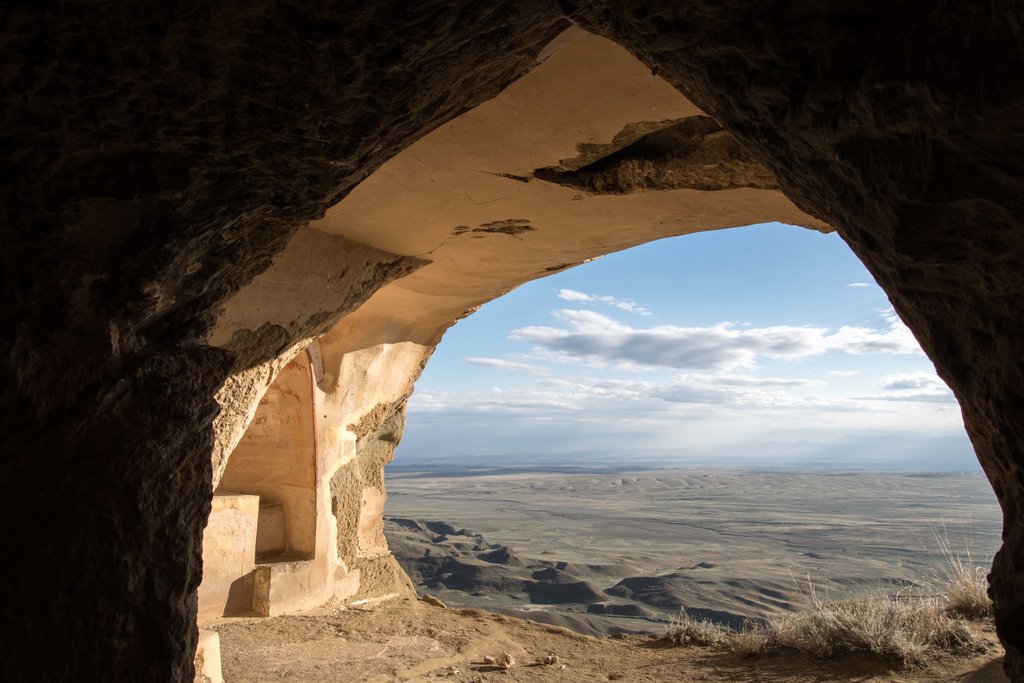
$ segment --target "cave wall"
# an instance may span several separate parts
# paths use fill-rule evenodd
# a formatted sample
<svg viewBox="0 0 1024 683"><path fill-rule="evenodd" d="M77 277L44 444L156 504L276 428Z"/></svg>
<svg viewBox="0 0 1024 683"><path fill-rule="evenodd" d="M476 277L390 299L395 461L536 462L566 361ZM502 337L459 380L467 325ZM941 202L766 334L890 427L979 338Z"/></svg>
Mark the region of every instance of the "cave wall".
<svg viewBox="0 0 1024 683"><path fill-rule="evenodd" d="M566 26L558 9L545 2L375 2L360 6L281 1L171 3L13 2L0 9L3 125L0 134L0 274L4 289L0 337L0 407L3 460L0 468L1 532L11 547L32 549L34 561L4 563L0 576L7 597L0 624L7 637L0 677L6 680L191 680L196 639L196 590L201 574L200 541L210 508L212 424L220 409L214 398L230 375L271 360L300 337L263 342L242 355L207 343L221 304L268 265L302 224L319 216L385 160L441 123L494 95L533 65L539 50Z"/></svg>
<svg viewBox="0 0 1024 683"><path fill-rule="evenodd" d="M188 680L191 676L201 538L214 481L280 366L320 332L327 428L321 435L339 459L318 494L333 503L373 488L373 467L358 475L372 485L329 486L358 459L361 417L364 438L388 433L411 369L377 396L377 381L358 383L361 370L405 344L419 364L451 322L521 282L658 236L777 219L822 229L834 225L875 275L961 402L969 434L1007 516L1003 545L992 570L992 590L1010 676L1024 680L1024 472L1021 226L1024 168L1024 23L1018 3L884 3L624 0L372 3L362 7L268 0L244 3L223 0L213 3L13 3L0 10L3 104L0 270L5 292L0 331L0 417L4 458L0 466L1 532L12 547L33 548L35 561L2 565L8 605L0 618L8 647L0 668L4 679ZM554 80L542 121L528 118L532 100L520 75L594 45L589 38L564 34L564 16L632 51L643 67L608 52L585 74ZM253 297L242 290L325 242L335 261L306 263L316 287L293 282L301 315L287 316L289 297ZM363 493L324 522L355 513L356 549L362 528L367 576L378 575L371 518L379 500ZM685 127L684 154L636 141L692 117L712 117L720 128ZM594 97L613 83L665 98L676 91L686 98L658 100L659 115L630 109L639 96ZM493 124L446 131L437 126L463 113L493 114ZM425 175L401 150L429 151L432 144L444 152ZM472 199L463 212L431 184L451 182ZM718 169L712 190L691 169L708 160ZM310 295L338 275L337 299ZM538 168L585 173L555 182ZM652 183L663 163L678 181ZM324 585L358 587L334 575ZM526 119L541 127L516 137ZM591 166L617 152L617 165ZM253 313L264 300L282 305ZM317 534L340 547L339 534Z"/></svg>

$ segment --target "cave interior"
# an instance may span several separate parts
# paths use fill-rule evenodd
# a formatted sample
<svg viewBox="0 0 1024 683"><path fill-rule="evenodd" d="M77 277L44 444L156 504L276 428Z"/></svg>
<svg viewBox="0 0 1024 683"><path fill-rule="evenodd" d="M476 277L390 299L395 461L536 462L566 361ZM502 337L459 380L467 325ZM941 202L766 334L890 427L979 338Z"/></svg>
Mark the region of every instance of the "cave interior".
<svg viewBox="0 0 1024 683"><path fill-rule="evenodd" d="M15 3L0 11L4 84L2 264L3 269L1 530L10 547L33 548L33 561L3 563L4 680L193 680L202 619L227 614L281 615L327 602L372 603L412 590L383 538L384 468L402 435L406 398L446 328L519 284L658 238L774 220L839 234L868 268L956 396L978 459L1004 511L1003 542L988 577L1008 676L1024 681L1024 117L1024 12L1018 3L758 3L751 0L531 0L332 3L189 1L167 4Z"/></svg>

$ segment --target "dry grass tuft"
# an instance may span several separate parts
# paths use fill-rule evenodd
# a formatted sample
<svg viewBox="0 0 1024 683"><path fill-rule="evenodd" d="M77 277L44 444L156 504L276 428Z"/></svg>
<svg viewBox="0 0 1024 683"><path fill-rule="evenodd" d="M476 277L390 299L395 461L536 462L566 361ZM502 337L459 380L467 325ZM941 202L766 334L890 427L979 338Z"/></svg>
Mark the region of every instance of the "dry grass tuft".
<svg viewBox="0 0 1024 683"><path fill-rule="evenodd" d="M953 597L946 594L923 597L878 592L852 599L832 600L820 597L808 577L808 589L802 592L806 599L803 607L797 611L762 622L748 622L739 633L712 622L692 618L684 611L672 622L661 640L676 645L722 646L747 656L758 656L774 648L790 648L824 658L834 658L857 652L904 667L916 667L939 655L970 656L985 653L987 646L952 609Z"/></svg>
<svg viewBox="0 0 1024 683"><path fill-rule="evenodd" d="M977 620L993 618L993 610L992 603L988 595L988 587L987 574L982 567L972 567L968 564L961 564L952 569L943 594L946 601L946 611L952 616L966 619Z"/></svg>
<svg viewBox="0 0 1024 683"><path fill-rule="evenodd" d="M969 547L963 555L953 552L948 535L935 533L935 537L944 560L938 573L940 581L943 585L942 594L946 604L946 612L954 617L974 620L991 619L993 615L992 603L988 595L987 570L974 564Z"/></svg>
<svg viewBox="0 0 1024 683"><path fill-rule="evenodd" d="M749 622L738 632L710 621L693 619L682 609L679 617L672 621L661 640L676 645L722 646L748 656L758 656L773 648L790 648L824 658L833 658L852 653L861 653L880 660L910 667L922 666L929 659L945 655L964 657L985 653L989 647L971 629L966 620L991 619L993 615L985 569L973 563L969 550L962 554L953 553L948 535L936 533L935 537L942 555L934 575L935 583L942 587L937 592L924 596L878 592L851 599L833 600L820 596L809 573L805 589L796 588L805 597L803 608L762 622Z"/></svg>
<svg viewBox="0 0 1024 683"><path fill-rule="evenodd" d="M731 650L749 657L754 657L762 655L772 647L774 640L774 633L770 626L760 621L748 621L740 631L732 635L729 640L729 646Z"/></svg>
<svg viewBox="0 0 1024 683"><path fill-rule="evenodd" d="M920 666L931 656L942 654L968 656L985 652L987 647L973 634L964 621L948 614L942 601L936 598L914 598L876 594L871 596L839 601L825 601L812 598L811 603L807 609L772 620L769 625L771 643L776 646L789 647L818 656L830 658L856 652L870 655L880 660L894 662L904 666Z"/></svg>
<svg viewBox="0 0 1024 683"><path fill-rule="evenodd" d="M724 644L727 636L733 632L726 627L704 619L697 620L691 617L685 610L681 608L679 616L671 621L661 640L676 646L689 645L711 646Z"/></svg>

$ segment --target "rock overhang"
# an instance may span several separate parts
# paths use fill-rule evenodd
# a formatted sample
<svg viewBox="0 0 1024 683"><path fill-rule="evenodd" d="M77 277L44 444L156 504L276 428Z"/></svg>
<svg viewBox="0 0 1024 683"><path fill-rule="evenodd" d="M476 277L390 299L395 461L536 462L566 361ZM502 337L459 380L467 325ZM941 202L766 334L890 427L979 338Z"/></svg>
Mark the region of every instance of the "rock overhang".
<svg viewBox="0 0 1024 683"><path fill-rule="evenodd" d="M436 129L384 164L323 217L300 230L267 270L226 302L208 341L238 353L284 340L278 359L262 364L245 363L219 394L223 410L215 425L214 486L250 421L266 421L257 405L266 386L277 387L276 373L300 352L320 368L313 393L317 440L318 551L328 555L312 559L329 567L315 583L291 584L306 596L277 593L277 603L297 609L327 597L363 602L401 594L409 585L389 557L381 532L384 492L383 471L403 430L405 402L433 349L447 328L482 305L523 283L637 244L680 234L779 220L825 231L829 227L798 210L778 189L769 171L748 156L722 128L623 49L606 39L572 28L559 37L538 65L495 97ZM577 181L585 172L611 167L630 173L642 165L642 180L615 189ZM237 447L251 449L252 434Z"/></svg>

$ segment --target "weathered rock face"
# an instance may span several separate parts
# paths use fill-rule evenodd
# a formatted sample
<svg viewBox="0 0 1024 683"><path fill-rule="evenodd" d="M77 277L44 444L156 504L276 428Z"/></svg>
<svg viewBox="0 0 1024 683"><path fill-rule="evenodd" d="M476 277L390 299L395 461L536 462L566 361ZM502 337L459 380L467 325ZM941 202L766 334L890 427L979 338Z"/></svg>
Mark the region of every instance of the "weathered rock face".
<svg viewBox="0 0 1024 683"><path fill-rule="evenodd" d="M620 133L610 146L594 146L575 159L563 160L558 166L539 169L533 173L536 178L577 188L590 193L622 194L636 191L677 189L720 190L748 187L774 190L778 187L773 174L753 159L747 151L712 118L699 115L670 122L637 138L637 127L628 127L625 135Z"/></svg>
<svg viewBox="0 0 1024 683"><path fill-rule="evenodd" d="M374 3L358 8L267 1L177 4L173 7L26 4L2 11L4 114L0 257L5 295L0 342L0 410L5 458L0 468L1 531L10 548L31 549L31 557L1 570L9 595L0 623L10 648L0 665L5 680L188 680L191 676L202 529L210 510L213 452L219 476L274 375L317 335L315 404L325 409L315 443L333 456L315 478L338 526L316 531L332 572L332 552L368 578L362 594L400 590L375 535L375 481L401 402L428 353L450 322L516 285L597 255L667 235L772 219L838 229L878 279L960 400L969 432L1006 513L1005 544L993 567L992 588L1010 673L1024 681L1024 415L1023 324L1024 28L1015 2L935 8L929 3L808 3L795 7L736 0L681 3L648 0ZM585 74L541 69L487 101L533 66L540 52L566 27L562 14L637 54L646 68L593 38L571 33L546 52L546 65L591 58ZM470 201L455 204L437 185L459 186ZM602 77L617 96L599 98ZM655 70L687 98L649 74Z"/></svg>

